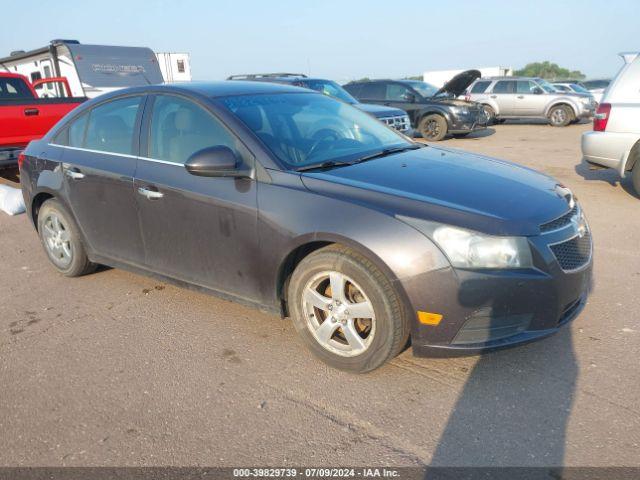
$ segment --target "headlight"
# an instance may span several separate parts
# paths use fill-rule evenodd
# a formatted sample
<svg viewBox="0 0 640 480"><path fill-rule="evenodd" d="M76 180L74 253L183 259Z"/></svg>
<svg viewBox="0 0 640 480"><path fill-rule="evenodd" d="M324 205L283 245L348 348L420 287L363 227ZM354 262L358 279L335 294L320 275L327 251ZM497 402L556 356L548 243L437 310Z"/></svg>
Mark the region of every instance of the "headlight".
<svg viewBox="0 0 640 480"><path fill-rule="evenodd" d="M495 269L528 268L532 267L531 251L527 239L523 237L505 237L486 235L473 231L451 226L437 224L432 222L406 217L397 216L398 219L411 225L436 242L439 247L443 250L451 263L455 267L473 269Z"/></svg>
<svg viewBox="0 0 640 480"><path fill-rule="evenodd" d="M451 108L454 112L460 115L468 115L469 113L469 109L466 107L455 106Z"/></svg>
<svg viewBox="0 0 640 480"><path fill-rule="evenodd" d="M591 99L587 98L584 98L584 97L580 99L583 104L586 105L590 105L591 103Z"/></svg>

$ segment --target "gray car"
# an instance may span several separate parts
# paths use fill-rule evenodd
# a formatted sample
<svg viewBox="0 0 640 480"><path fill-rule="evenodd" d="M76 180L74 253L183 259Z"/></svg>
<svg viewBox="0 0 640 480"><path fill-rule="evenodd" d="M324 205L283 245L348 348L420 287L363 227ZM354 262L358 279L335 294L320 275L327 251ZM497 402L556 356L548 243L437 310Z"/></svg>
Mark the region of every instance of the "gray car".
<svg viewBox="0 0 640 480"><path fill-rule="evenodd" d="M519 344L548 336L576 317L586 300L591 280L592 238L581 208L569 190L550 177L506 162L416 143L349 104L307 89L270 83L237 81L141 87L117 91L86 102L63 119L41 140L31 143L19 159L21 182L28 214L54 267L67 277L88 274L99 264L130 269L289 316L305 344L318 357L337 368L358 372L371 371L402 351L411 342L414 353L473 352Z"/></svg>
<svg viewBox="0 0 640 480"><path fill-rule="evenodd" d="M592 97L576 93L560 92L544 79L531 77L492 77L479 79L470 87L467 98L483 105L488 119L498 121L509 119L547 119L550 125L559 127L568 125L581 119L591 117L594 113L596 104Z"/></svg>

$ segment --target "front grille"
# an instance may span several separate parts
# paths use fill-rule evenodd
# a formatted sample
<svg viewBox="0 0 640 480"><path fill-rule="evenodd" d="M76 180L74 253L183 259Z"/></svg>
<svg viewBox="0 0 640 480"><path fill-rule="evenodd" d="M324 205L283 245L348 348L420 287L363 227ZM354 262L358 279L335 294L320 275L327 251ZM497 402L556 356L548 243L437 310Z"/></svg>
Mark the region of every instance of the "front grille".
<svg viewBox="0 0 640 480"><path fill-rule="evenodd" d="M410 121L408 115L400 115L402 116L384 117L380 118L379 120L391 127L397 130L402 131L406 131L410 129Z"/></svg>
<svg viewBox="0 0 640 480"><path fill-rule="evenodd" d="M592 246L590 232L586 231L582 237L578 236L574 237L569 240L549 246L561 267L565 271L571 271L576 270L584 266L590 261Z"/></svg>
<svg viewBox="0 0 640 480"><path fill-rule="evenodd" d="M570 211L563 215L549 222L540 225L540 232L544 233L556 230L564 227L570 224L573 217L578 214L578 205L576 204Z"/></svg>

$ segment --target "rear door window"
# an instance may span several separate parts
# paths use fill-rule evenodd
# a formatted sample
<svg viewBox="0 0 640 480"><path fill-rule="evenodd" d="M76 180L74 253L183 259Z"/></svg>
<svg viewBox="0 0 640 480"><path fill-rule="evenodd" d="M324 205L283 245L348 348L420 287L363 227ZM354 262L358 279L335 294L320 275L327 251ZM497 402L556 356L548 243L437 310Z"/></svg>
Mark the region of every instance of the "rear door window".
<svg viewBox="0 0 640 480"><path fill-rule="evenodd" d="M133 150L136 121L142 98L141 96L123 98L108 102L98 106L90 111L84 142L84 148L105 152L131 155L135 154Z"/></svg>
<svg viewBox="0 0 640 480"><path fill-rule="evenodd" d="M516 81L507 80L509 81L504 80L497 82L493 89L493 93L502 94L509 94L514 93Z"/></svg>

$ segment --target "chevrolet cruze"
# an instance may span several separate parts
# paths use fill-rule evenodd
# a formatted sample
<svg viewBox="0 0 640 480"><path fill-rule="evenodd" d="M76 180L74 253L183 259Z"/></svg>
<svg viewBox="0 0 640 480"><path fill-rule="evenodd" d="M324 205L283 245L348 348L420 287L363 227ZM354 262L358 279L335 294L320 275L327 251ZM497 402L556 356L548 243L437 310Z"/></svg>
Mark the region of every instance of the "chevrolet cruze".
<svg viewBox="0 0 640 480"><path fill-rule="evenodd" d="M580 312L589 290L592 266L592 239L583 212L570 190L548 176L500 160L415 143L353 107L318 93L283 85L234 81L145 87L117 91L86 102L65 117L40 141L32 142L19 160L25 203L52 265L67 277L85 275L99 263L149 274L291 317L304 343L313 353L333 367L362 373L378 367L410 345L416 355L445 352L476 352L523 343L552 334Z"/></svg>

